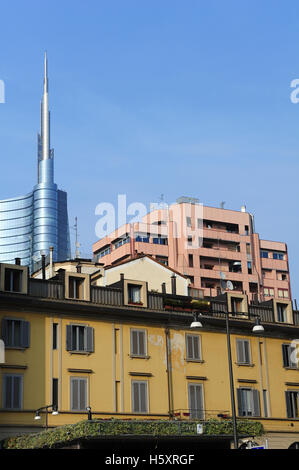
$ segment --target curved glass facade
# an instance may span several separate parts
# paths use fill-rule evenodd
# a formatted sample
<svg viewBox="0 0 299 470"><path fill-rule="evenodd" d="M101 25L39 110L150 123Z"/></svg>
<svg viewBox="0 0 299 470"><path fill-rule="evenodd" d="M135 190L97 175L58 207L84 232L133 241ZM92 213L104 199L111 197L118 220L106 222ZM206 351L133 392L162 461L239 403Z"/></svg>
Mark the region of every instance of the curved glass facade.
<svg viewBox="0 0 299 470"><path fill-rule="evenodd" d="M50 147L50 114L48 108L48 92L47 61L45 56L45 67L44 92L41 107L41 133L38 137L38 182L31 193L27 195L0 201L0 262L14 263L16 258L21 258L21 265L29 265L32 269L41 257L41 251L48 255L50 246L54 247L53 257L54 261L68 259L70 255L70 242L67 207L67 194L63 191L58 190L54 180L54 151Z"/></svg>

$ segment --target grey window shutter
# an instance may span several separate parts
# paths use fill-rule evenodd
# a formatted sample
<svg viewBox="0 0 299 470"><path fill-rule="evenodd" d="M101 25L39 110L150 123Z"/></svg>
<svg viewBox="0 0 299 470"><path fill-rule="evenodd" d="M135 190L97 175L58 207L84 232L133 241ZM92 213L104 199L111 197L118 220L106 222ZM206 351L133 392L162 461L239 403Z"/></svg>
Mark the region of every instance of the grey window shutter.
<svg viewBox="0 0 299 470"><path fill-rule="evenodd" d="M86 333L86 351L89 352L94 352L94 329L91 327L86 327L85 331Z"/></svg>
<svg viewBox="0 0 299 470"><path fill-rule="evenodd" d="M138 340L137 331L131 331L131 353L135 355L138 354Z"/></svg>
<svg viewBox="0 0 299 470"><path fill-rule="evenodd" d="M21 407L21 377L19 377L15 376L14 378L13 376L13 408L18 409L22 408Z"/></svg>
<svg viewBox="0 0 299 470"><path fill-rule="evenodd" d="M193 353L194 359L200 359L200 352L199 341L199 337L197 336L193 336Z"/></svg>
<svg viewBox="0 0 299 470"><path fill-rule="evenodd" d="M188 335L187 338L187 345L186 343L187 349L187 358L192 359L193 355L192 342L192 336Z"/></svg>
<svg viewBox="0 0 299 470"><path fill-rule="evenodd" d="M239 340L237 340L237 362L240 363L244 363L244 356L243 345L243 341Z"/></svg>
<svg viewBox="0 0 299 470"><path fill-rule="evenodd" d="M297 350L296 346L294 347L293 348L290 344L288 349L289 353L289 363L290 367L292 367L296 368L297 366L297 359L296 361Z"/></svg>
<svg viewBox="0 0 299 470"><path fill-rule="evenodd" d="M7 345L8 343L8 334L7 321L6 319L2 319L1 326L1 337L5 344Z"/></svg>
<svg viewBox="0 0 299 470"><path fill-rule="evenodd" d="M138 412L139 410L139 396L138 383L136 382L135 381L132 385L132 390L133 404L132 402L133 408L133 412Z"/></svg>
<svg viewBox="0 0 299 470"><path fill-rule="evenodd" d="M238 411L238 415L240 416L244 416L244 410L243 397L243 393L242 389L237 389L237 395Z"/></svg>
<svg viewBox="0 0 299 470"><path fill-rule="evenodd" d="M78 410L79 408L79 380L77 379L71 379L71 409L74 410Z"/></svg>
<svg viewBox="0 0 299 470"><path fill-rule="evenodd" d="M29 348L30 342L30 323L27 321L21 321L21 347L28 348Z"/></svg>
<svg viewBox="0 0 299 470"><path fill-rule="evenodd" d="M67 325L66 328L66 349L67 351L71 351L73 349L72 346L72 325Z"/></svg>
<svg viewBox="0 0 299 470"><path fill-rule="evenodd" d="M250 362L250 354L249 341L245 341L243 342L244 350L244 362L247 364L251 363Z"/></svg>
<svg viewBox="0 0 299 470"><path fill-rule="evenodd" d="M260 404L259 391L257 390L253 390L253 405L254 407L253 412L253 416L259 416L261 415L260 410Z"/></svg>
<svg viewBox="0 0 299 470"><path fill-rule="evenodd" d="M285 393L286 400L286 404L287 416L289 418L293 418L292 406L291 397L291 393L287 391Z"/></svg>
<svg viewBox="0 0 299 470"><path fill-rule="evenodd" d="M5 391L3 399L3 407L7 409L12 408L12 404L13 388L13 378L14 377L5 375L4 378L4 391Z"/></svg>
<svg viewBox="0 0 299 470"><path fill-rule="evenodd" d="M285 367L289 367L289 346L284 344L283 343L282 348L283 362L283 366Z"/></svg>
<svg viewBox="0 0 299 470"><path fill-rule="evenodd" d="M138 340L139 348L139 354L141 355L145 355L145 333L144 331L140 331L138 337L139 335L139 342Z"/></svg>
<svg viewBox="0 0 299 470"><path fill-rule="evenodd" d="M140 411L143 412L147 412L147 402L146 383L141 383L139 384L140 400Z"/></svg>
<svg viewBox="0 0 299 470"><path fill-rule="evenodd" d="M86 397L87 393L86 380L84 379L80 379L79 384L79 390L80 400L79 402L80 410L86 410Z"/></svg>

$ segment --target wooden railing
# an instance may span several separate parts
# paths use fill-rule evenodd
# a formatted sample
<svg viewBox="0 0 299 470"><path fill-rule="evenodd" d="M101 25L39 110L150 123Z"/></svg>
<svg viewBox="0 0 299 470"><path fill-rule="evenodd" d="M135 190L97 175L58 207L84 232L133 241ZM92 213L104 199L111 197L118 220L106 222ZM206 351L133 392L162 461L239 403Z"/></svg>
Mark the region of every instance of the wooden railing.
<svg viewBox="0 0 299 470"><path fill-rule="evenodd" d="M96 286L92 286L91 289L91 302L104 305L109 305L122 306L123 304L123 294L121 289L120 288L116 288Z"/></svg>
<svg viewBox="0 0 299 470"><path fill-rule="evenodd" d="M28 288L28 294L32 296L37 297L55 299L62 300L64 297L64 292L63 285L59 282L37 279L31 278L33 279L29 279Z"/></svg>

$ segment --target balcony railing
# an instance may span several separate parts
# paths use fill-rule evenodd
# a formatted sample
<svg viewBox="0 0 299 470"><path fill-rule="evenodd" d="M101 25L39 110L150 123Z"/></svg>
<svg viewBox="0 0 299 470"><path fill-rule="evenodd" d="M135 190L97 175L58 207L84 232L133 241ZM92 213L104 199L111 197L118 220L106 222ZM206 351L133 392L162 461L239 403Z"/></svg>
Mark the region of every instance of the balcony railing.
<svg viewBox="0 0 299 470"><path fill-rule="evenodd" d="M60 300L64 299L64 292L63 285L59 282L36 279L31 278L33 279L29 279L28 286L28 294L35 297L47 298Z"/></svg>
<svg viewBox="0 0 299 470"><path fill-rule="evenodd" d="M104 287L96 286L92 286L91 289L91 302L98 304L109 305L122 306L123 304L123 298L122 289L118 288Z"/></svg>

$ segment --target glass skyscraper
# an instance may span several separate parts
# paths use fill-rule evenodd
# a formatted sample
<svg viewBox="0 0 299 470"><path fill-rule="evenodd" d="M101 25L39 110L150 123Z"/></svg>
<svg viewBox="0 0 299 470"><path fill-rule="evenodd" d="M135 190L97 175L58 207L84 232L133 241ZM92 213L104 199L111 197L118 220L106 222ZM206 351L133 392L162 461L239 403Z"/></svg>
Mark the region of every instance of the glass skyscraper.
<svg viewBox="0 0 299 470"><path fill-rule="evenodd" d="M53 261L65 260L71 257L67 204L67 193L58 189L54 181L54 151L50 147L50 115L48 101L48 88L47 57L45 54L43 96L41 104L41 131L38 135L38 180L31 193L21 196L0 201L0 263L14 263L16 258L20 258L22 265L29 265L32 270L43 254L48 255L50 246L54 248L53 255Z"/></svg>

